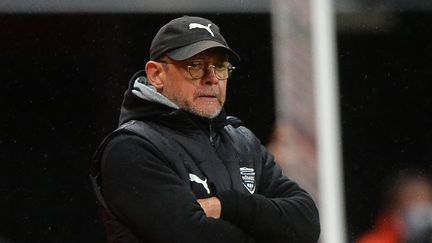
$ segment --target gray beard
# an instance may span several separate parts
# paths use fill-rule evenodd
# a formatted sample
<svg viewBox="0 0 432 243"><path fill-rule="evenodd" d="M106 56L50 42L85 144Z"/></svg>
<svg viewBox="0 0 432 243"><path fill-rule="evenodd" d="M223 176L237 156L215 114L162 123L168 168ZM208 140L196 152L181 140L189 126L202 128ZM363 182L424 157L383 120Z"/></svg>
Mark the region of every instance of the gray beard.
<svg viewBox="0 0 432 243"><path fill-rule="evenodd" d="M221 107L217 110L211 114L205 114L203 111L195 109L191 107L187 106L181 108L193 114L198 116L207 118L212 119L218 116L222 110L222 107Z"/></svg>

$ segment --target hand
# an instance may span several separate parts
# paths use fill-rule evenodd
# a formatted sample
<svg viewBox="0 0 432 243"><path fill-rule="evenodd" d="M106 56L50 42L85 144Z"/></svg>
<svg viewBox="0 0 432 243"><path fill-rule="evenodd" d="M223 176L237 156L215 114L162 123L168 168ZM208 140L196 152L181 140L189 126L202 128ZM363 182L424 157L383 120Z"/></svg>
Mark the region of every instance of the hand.
<svg viewBox="0 0 432 243"><path fill-rule="evenodd" d="M204 211L207 217L212 217L218 219L220 218L221 210L221 205L220 200L216 197L209 197L211 198L202 199L198 199L197 201L200 205Z"/></svg>

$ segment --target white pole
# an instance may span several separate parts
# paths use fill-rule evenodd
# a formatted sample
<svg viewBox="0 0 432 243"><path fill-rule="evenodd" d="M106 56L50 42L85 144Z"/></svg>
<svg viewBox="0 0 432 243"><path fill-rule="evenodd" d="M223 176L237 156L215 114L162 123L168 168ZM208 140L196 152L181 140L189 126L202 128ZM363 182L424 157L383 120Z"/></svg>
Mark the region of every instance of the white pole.
<svg viewBox="0 0 432 243"><path fill-rule="evenodd" d="M311 14L313 69L314 71L313 77L315 84L315 96L317 116L316 122L318 147L319 183L321 225L322 225L321 241L327 243L342 243L346 242L346 234L344 202L342 166L341 157L341 145L339 118L338 87L337 82L336 51L334 13L331 0L311 0Z"/></svg>

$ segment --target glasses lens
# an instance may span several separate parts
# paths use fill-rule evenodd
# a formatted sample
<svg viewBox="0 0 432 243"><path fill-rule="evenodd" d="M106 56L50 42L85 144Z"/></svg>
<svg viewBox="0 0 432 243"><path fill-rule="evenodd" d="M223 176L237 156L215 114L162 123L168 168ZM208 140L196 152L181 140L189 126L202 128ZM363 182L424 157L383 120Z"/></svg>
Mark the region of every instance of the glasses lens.
<svg viewBox="0 0 432 243"><path fill-rule="evenodd" d="M204 69L204 65L202 64L193 64L188 66L188 71L192 78L194 79L198 79L203 77L205 73Z"/></svg>
<svg viewBox="0 0 432 243"><path fill-rule="evenodd" d="M227 79L228 77L228 71L227 66L223 65L219 65L221 66L215 66L214 69L215 74L218 79Z"/></svg>
<svg viewBox="0 0 432 243"><path fill-rule="evenodd" d="M199 79L205 76L206 72L206 70L213 69L212 71L213 71L217 79L222 80L224 80L230 77L232 73L235 68L230 64L226 65L226 64L217 65L219 66L210 65L206 68L204 64L193 64L188 66L188 71L192 78L195 79Z"/></svg>

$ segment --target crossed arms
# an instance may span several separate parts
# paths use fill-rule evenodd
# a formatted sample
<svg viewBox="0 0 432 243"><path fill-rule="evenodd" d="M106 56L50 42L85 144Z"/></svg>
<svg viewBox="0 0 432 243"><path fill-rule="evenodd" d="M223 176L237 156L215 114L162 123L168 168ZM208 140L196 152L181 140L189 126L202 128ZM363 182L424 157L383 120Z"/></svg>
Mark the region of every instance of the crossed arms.
<svg viewBox="0 0 432 243"><path fill-rule="evenodd" d="M122 135L113 139L106 149L102 171L103 192L109 208L120 221L129 228L136 236L144 241L167 242L298 242L306 243L317 241L320 229L317 209L310 196L293 182L282 175L280 170L275 164L272 157L262 148L263 159L262 178L271 178L271 180L262 180L258 194L249 195L233 191L225 191L207 199L197 199L190 189L166 163L164 163L151 143L132 135Z"/></svg>

